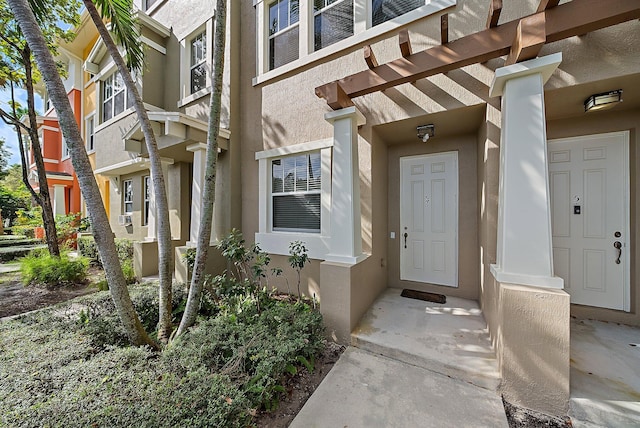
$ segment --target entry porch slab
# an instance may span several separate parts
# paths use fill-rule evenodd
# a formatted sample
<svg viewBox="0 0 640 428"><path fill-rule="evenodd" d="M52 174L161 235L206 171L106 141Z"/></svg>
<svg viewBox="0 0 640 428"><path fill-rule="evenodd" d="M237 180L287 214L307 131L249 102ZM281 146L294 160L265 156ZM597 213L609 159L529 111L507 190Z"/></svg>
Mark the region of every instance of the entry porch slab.
<svg viewBox="0 0 640 428"><path fill-rule="evenodd" d="M477 302L448 296L445 305L402 297L400 289L387 288L374 303L352 334L352 344L357 347L480 386L492 390L497 390L500 380L498 366L488 333L487 325Z"/></svg>

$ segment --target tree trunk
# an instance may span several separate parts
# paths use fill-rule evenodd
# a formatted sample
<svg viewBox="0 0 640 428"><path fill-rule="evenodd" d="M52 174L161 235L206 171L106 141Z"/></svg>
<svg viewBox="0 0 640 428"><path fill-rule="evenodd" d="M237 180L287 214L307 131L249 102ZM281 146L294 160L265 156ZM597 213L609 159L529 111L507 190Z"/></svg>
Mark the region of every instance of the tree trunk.
<svg viewBox="0 0 640 428"><path fill-rule="evenodd" d="M210 106L205 179L203 193L200 226L198 237L195 262L185 311L176 335L181 335L184 331L195 323L200 304L205 277L204 273L210 242L213 212L215 199L216 169L217 163L219 129L220 125L222 88L226 31L226 0L217 0L216 5L213 63L212 90L210 101Z"/></svg>
<svg viewBox="0 0 640 428"><path fill-rule="evenodd" d="M133 95L135 100L134 107L138 117L145 140L150 162L150 167L154 188L154 194L157 210L157 222L159 269L159 312L158 339L165 343L167 343L172 331L172 296L173 250L171 240L171 234L169 218L169 209L166 191L165 180L163 176L161 160L157 144L146 109L132 76L94 4L91 0L82 0L88 12L97 28L101 38L114 61L123 79L129 95Z"/></svg>
<svg viewBox="0 0 640 428"><path fill-rule="evenodd" d="M62 131L66 138L73 166L77 175L83 197L87 205L94 236L98 247L113 301L129 337L133 345L148 345L154 348L158 348L144 330L131 301L117 254L113 235L100 194L84 145L80 131L54 60L33 14L26 0L6 0L10 7L33 53L47 89L50 98L56 110Z"/></svg>
<svg viewBox="0 0 640 428"><path fill-rule="evenodd" d="M33 81L31 59L31 51L29 46L25 46L21 53L23 63L25 67L25 87L27 94L27 102L29 121L29 135L33 149L33 154L35 162L39 185L39 196L37 200L42 209L43 224L46 232L46 240L49 252L52 256L59 257L60 253L57 238L57 233L54 214L51 202L42 150L39 141L35 108Z"/></svg>

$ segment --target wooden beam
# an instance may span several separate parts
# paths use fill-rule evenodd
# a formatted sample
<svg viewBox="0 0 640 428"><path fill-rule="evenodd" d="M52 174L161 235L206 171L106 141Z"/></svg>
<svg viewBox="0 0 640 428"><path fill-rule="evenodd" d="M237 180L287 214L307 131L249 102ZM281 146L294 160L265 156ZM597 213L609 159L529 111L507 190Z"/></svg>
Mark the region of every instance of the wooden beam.
<svg viewBox="0 0 640 428"><path fill-rule="evenodd" d="M373 69L379 65L372 49L370 45L365 45L364 48L364 55L365 61L369 69Z"/></svg>
<svg viewBox="0 0 640 428"><path fill-rule="evenodd" d="M560 0L540 0L539 7L538 5L537 12L541 12L552 8L558 5Z"/></svg>
<svg viewBox="0 0 640 428"><path fill-rule="evenodd" d="M516 31L516 35L511 47L511 50L506 60L505 65L509 65L537 57L544 44L546 39L545 26L545 13L539 13L520 20Z"/></svg>
<svg viewBox="0 0 640 428"><path fill-rule="evenodd" d="M321 87L323 88L320 93L317 87L315 91L317 96L325 99L327 103L333 110L337 110L343 108L349 107L354 105L351 99L344 90L340 83L335 81Z"/></svg>
<svg viewBox="0 0 640 428"><path fill-rule="evenodd" d="M448 14L443 14L441 17L440 21L441 33L441 44L446 44L449 42L448 23Z"/></svg>
<svg viewBox="0 0 640 428"><path fill-rule="evenodd" d="M348 98L353 98L456 69L509 54L520 20L516 20L460 38L445 45L440 45L378 66L371 70L366 70L316 88L316 94L326 100L330 93L336 90L329 87L338 82ZM640 18L640 2L636 0L573 0L540 13L544 14L546 43L553 42L632 20Z"/></svg>
<svg viewBox="0 0 640 428"><path fill-rule="evenodd" d="M399 34L399 44L402 56L405 58L411 55L412 55L412 51L411 44L408 32L408 30L404 29L406 30L401 30Z"/></svg>
<svg viewBox="0 0 640 428"><path fill-rule="evenodd" d="M502 0L490 0L488 18L486 26L487 29L497 27L502 8Z"/></svg>

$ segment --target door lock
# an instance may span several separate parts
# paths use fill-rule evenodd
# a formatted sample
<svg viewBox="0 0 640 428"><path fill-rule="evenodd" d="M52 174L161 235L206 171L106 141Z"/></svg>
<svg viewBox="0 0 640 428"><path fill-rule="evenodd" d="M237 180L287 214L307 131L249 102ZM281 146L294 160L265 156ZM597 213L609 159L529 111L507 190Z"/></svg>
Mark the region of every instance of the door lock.
<svg viewBox="0 0 640 428"><path fill-rule="evenodd" d="M622 262L620 261L622 250L622 243L618 241L615 241L613 245L618 251L617 257L615 261L616 264L620 264Z"/></svg>

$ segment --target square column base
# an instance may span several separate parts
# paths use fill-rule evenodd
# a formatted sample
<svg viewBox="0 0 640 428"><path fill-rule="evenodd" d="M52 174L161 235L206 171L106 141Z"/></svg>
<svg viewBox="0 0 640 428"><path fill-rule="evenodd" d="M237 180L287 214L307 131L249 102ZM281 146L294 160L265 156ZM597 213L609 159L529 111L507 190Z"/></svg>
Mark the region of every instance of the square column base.
<svg viewBox="0 0 640 428"><path fill-rule="evenodd" d="M490 270L496 281L502 283L507 283L524 285L557 289L564 289L564 281L562 278L555 276L552 277L548 276L540 276L506 272L496 265L490 265Z"/></svg>

